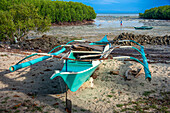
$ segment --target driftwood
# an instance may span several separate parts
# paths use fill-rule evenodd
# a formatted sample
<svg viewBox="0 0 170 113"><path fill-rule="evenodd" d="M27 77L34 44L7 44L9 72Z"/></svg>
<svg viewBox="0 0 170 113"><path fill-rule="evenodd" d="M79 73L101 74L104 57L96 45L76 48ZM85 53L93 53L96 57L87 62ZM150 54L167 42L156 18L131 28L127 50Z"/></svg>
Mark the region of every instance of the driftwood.
<svg viewBox="0 0 170 113"><path fill-rule="evenodd" d="M133 71L130 67L125 73L125 80L132 80L127 77L131 76L134 76L136 78L140 76L142 74L144 74L144 68L142 67L143 68L136 70L138 71L134 70Z"/></svg>

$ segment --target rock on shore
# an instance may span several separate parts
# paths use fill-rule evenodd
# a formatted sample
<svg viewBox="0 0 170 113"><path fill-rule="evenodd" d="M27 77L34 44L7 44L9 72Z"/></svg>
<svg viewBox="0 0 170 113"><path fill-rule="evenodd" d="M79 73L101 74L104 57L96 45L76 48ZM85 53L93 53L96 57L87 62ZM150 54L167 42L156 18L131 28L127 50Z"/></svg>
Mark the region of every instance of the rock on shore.
<svg viewBox="0 0 170 113"><path fill-rule="evenodd" d="M39 49L44 51L49 50L56 46L56 45L60 45L68 42L72 39L70 39L67 37L58 37L58 38L54 36L50 36L44 35L40 38L32 39L24 40L23 42L19 43L19 44L22 49L29 50Z"/></svg>
<svg viewBox="0 0 170 113"><path fill-rule="evenodd" d="M70 41L75 39L68 37L57 37L48 35L44 35L40 38L32 39L27 39L17 44L13 44L9 46L12 48L14 48L28 50L37 50L48 51L52 49L53 48L58 45L65 44ZM122 33L119 35L114 37L112 40L116 42L115 43L115 44L128 45L134 45L134 43L130 42L119 43L115 41L121 40L133 40L137 42L142 45L147 45L145 44L154 45L166 45L164 46L170 45L170 37L169 35L161 36L156 36L144 35L140 35L142 34L137 35L130 33Z"/></svg>
<svg viewBox="0 0 170 113"><path fill-rule="evenodd" d="M141 35L137 35L130 33L123 33L119 35L114 38L113 41L122 40L133 40L137 42L142 45L150 44L151 45L170 45L170 36L167 35L163 36L157 36L143 35L139 34ZM127 43L122 44L124 45L127 44L125 45L129 44L127 45L133 45L133 43L125 42Z"/></svg>

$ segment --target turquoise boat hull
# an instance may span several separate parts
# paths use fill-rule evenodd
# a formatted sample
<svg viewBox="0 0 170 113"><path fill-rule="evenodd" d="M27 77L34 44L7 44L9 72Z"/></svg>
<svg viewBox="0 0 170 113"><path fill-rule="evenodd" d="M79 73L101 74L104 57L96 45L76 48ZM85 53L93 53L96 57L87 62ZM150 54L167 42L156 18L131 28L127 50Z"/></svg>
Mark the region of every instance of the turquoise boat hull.
<svg viewBox="0 0 170 113"><path fill-rule="evenodd" d="M73 92L77 91L83 83L87 81L88 79L93 73L96 69L102 62L100 59L100 61L98 60L89 62L75 61L72 60L68 60L64 62L64 65L61 71L57 71L52 75L50 79L53 79L57 77L58 76L62 77L65 82L70 90ZM91 45L105 45L106 48L102 51L107 51L109 49L110 45L110 43L107 47L106 45L108 44L103 44L103 42L105 42L109 43L109 41L107 39L107 34L104 38L99 41L92 43L88 44ZM76 57L75 57L73 52L72 51L69 55L69 58L74 59L76 59ZM107 57L106 55L105 57Z"/></svg>
<svg viewBox="0 0 170 113"><path fill-rule="evenodd" d="M64 65L61 71L58 71L58 73L54 73L51 77L50 79L53 79L57 77L58 76L62 77L65 82L70 90L73 92L77 91L83 83L87 81L88 79L93 73L99 65L100 65L101 61L83 62L79 61L74 61L68 60L67 62L65 61ZM75 57L73 55L73 53L70 53L69 58L73 58L75 59Z"/></svg>

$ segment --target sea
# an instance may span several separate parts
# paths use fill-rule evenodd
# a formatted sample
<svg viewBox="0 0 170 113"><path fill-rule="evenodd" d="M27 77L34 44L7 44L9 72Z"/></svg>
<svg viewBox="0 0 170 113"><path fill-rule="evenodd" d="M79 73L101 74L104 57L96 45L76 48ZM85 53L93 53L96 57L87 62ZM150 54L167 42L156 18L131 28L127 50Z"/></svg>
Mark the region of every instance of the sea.
<svg viewBox="0 0 170 113"><path fill-rule="evenodd" d="M120 29L120 27L129 28L142 26L145 24L141 22L141 19L139 19L139 14L97 14L97 16L95 20L95 25L98 25L96 26L104 28L108 27L117 28L119 27Z"/></svg>
<svg viewBox="0 0 170 113"><path fill-rule="evenodd" d="M116 13L112 14L110 14L98 13L97 16L107 16L120 17L128 17L126 16L130 17L129 16L135 17L134 16L138 17L140 15L136 13L132 14L128 13L129 14L123 13L119 14L119 13L114 14Z"/></svg>
<svg viewBox="0 0 170 113"><path fill-rule="evenodd" d="M84 38L91 37L100 37L106 34L118 35L123 32L127 32L137 34L143 34L148 35L159 36L170 35L170 21L168 20L149 19L143 19L139 18L139 14L97 14L97 16L95 20L94 18L94 23L92 24L76 26L51 26L50 30L48 32L44 33L43 34L50 35L54 35L62 37L86 37ZM134 27L139 27L141 26L151 26L154 28L150 30L135 30ZM42 34L36 34L32 33L31 33L29 37L33 38L42 36ZM122 26L121 24L122 22Z"/></svg>

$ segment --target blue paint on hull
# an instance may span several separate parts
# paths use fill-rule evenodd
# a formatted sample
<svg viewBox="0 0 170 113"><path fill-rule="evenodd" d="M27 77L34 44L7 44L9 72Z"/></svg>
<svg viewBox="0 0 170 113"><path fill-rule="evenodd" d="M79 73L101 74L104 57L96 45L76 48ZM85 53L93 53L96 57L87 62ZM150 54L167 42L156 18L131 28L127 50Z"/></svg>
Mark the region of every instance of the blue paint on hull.
<svg viewBox="0 0 170 113"><path fill-rule="evenodd" d="M83 83L87 81L87 80L93 73L99 65L102 62L98 62L98 64L97 65L93 67L93 66L92 62L88 62L74 61L68 60L67 63L67 71L66 70L66 62L65 62L63 67L61 71L58 73L52 76L50 79L53 79L58 76L62 77L65 82L70 90L73 92L77 91ZM65 74L63 73L62 75L62 72L69 72L73 72L75 74ZM73 57L73 53L71 52L69 56L69 58L73 58L73 59L76 57Z"/></svg>
<svg viewBox="0 0 170 113"><path fill-rule="evenodd" d="M85 72L81 72L81 71L76 74L62 74L63 71L62 71L59 73L54 75L53 78L50 79L53 79L58 76L62 77L65 82L70 90L73 92L77 91L83 83L87 81L87 80L93 73L99 65L96 66L90 69L89 68L85 70L83 71ZM69 66L68 67L69 69Z"/></svg>

